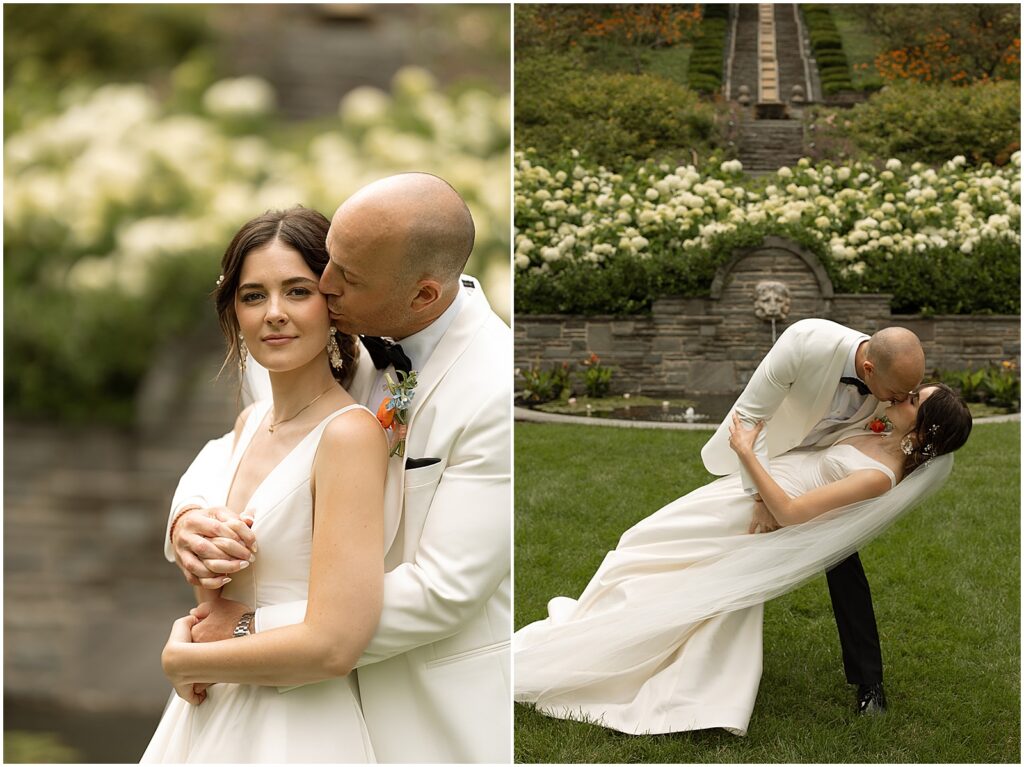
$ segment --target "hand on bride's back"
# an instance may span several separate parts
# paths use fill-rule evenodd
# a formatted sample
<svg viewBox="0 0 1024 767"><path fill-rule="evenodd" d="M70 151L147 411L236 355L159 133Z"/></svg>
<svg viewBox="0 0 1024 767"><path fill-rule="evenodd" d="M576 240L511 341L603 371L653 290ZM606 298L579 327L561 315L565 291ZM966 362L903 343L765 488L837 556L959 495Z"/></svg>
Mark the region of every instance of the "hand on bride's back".
<svg viewBox="0 0 1024 767"><path fill-rule="evenodd" d="M174 526L172 541L176 562L190 584L212 590L222 587L226 582L226 577L244 568L253 560L256 549L256 539L250 528L251 520L246 520L226 507L194 508L183 514Z"/></svg>

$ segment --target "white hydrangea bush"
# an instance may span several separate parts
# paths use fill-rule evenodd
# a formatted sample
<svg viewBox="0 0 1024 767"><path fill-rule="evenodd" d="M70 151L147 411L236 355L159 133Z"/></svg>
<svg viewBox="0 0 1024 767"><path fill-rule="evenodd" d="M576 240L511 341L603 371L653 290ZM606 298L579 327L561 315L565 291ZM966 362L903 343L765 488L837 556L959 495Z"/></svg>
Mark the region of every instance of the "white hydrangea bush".
<svg viewBox="0 0 1024 767"><path fill-rule="evenodd" d="M217 81L205 93L202 106L209 116L165 113L152 90L136 83L101 86L60 112L6 139L4 153L4 224L8 250L16 256L20 241L42 238L59 243L70 289L116 289L143 294L153 259L200 252L209 255L213 273L221 252L238 226L267 209L303 204L330 215L338 204L363 184L390 173L413 169L436 173L448 179L468 199L478 226L478 246L474 265L484 280L502 283L493 291L500 302L509 282L500 276L508 243L508 97L471 89L452 99L442 92L428 72L409 67L395 75L393 93L362 88L348 94L341 105L337 129L322 132L301 146L275 145L261 134L238 136L222 130L214 117L271 115L275 102L272 86L256 77ZM408 132L393 119L398 108L417 113L428 131ZM350 122L361 126L358 136L346 128Z"/></svg>
<svg viewBox="0 0 1024 767"><path fill-rule="evenodd" d="M396 73L389 91L358 88L343 99L336 119L291 127L276 121L274 89L260 78L248 77L218 81L205 90L195 114L171 110L151 88L141 84L109 84L90 90L68 89L59 112L37 119L8 136L4 145L3 196L6 282L16 281L24 300L8 303L7 326L32 327L32 302L49 301L83 307L109 298L108 308L121 301L143 305L165 295L172 280L177 300L193 304L196 318L210 311L206 298L219 272L219 261L231 237L245 221L268 210L301 204L331 215L338 204L366 183L392 173L414 170L434 173L447 179L467 200L477 226L476 246L468 270L480 278L494 308L508 319L511 313L509 95L470 89L450 95L424 70L409 67ZM39 348L40 358L53 351Z"/></svg>
<svg viewBox="0 0 1024 767"><path fill-rule="evenodd" d="M877 163L817 164L802 158L795 168L783 167L766 179L745 178L739 160L713 161L702 167L649 162L623 172L585 165L574 150L560 168L547 169L532 154L515 154L515 269L524 275L553 275L572 264L600 269L608 258L646 260L657 254L669 263L740 241L750 243L770 233L790 237L819 253L839 279L855 280L880 262L911 253L923 258L952 247L967 255L986 243L1014 253L1020 249L1020 151L1006 167L968 167L964 156L956 157L938 169L893 158Z"/></svg>

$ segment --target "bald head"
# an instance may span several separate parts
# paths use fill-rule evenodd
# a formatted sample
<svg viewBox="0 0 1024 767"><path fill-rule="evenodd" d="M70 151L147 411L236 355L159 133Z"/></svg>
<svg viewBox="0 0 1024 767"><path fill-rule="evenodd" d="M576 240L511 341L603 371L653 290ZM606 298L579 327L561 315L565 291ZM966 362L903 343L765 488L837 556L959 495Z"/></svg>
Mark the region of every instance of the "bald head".
<svg viewBox="0 0 1024 767"><path fill-rule="evenodd" d="M337 210L332 220L332 229L346 228L354 221L373 222L374 236L384 241L398 253L402 276L414 281L426 277L434 278L445 287L455 286L472 251L475 234L474 224L468 207L458 192L442 179L428 173L403 173L378 180L362 188L345 201Z"/></svg>
<svg viewBox="0 0 1024 767"><path fill-rule="evenodd" d="M876 332L869 340L864 357L865 381L880 400L902 399L921 382L925 369L925 355L919 339L912 331L901 327L889 327Z"/></svg>

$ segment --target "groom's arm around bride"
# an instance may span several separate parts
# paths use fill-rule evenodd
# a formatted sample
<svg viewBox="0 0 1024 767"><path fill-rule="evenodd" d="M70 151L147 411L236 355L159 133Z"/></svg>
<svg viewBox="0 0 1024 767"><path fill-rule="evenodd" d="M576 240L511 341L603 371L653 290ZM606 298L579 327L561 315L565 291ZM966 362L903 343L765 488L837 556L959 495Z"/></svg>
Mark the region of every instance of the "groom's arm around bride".
<svg viewBox="0 0 1024 767"><path fill-rule="evenodd" d="M425 174L402 174L364 187L337 210L327 242L331 258L320 284L339 330L393 336L412 348L423 338L418 329L433 336L431 351L410 354L418 378L408 417L405 454L390 459L385 497L385 569L383 609L377 632L357 664L362 707L377 757L384 762L507 762L511 756L510 612L511 462L511 331L493 312L476 282L458 277L472 246L472 221L464 202L444 181ZM397 295L417 294L398 284L404 275L425 273L424 279L448 298L430 321L414 327L383 326L403 311L386 311ZM201 511L182 515L164 553L180 562L190 547L183 542L209 536L196 526L216 527ZM374 409L381 398L379 384L389 367L377 372L364 348L349 392ZM260 605L254 622L257 633L303 620L306 602ZM212 631L199 639L222 639L242 613L254 608L220 599L204 621ZM448 244L469 240L460 262L445 255L446 266L434 278L421 262L414 271L403 262L414 254L452 252ZM203 477L186 475L179 486L170 522L190 503L203 507Z"/></svg>

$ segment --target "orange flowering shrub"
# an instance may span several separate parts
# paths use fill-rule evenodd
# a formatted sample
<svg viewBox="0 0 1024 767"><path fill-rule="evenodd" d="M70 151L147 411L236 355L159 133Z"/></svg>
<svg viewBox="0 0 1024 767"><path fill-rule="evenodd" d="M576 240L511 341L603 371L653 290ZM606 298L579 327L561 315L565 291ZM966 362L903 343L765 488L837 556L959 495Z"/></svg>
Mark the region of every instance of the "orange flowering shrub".
<svg viewBox="0 0 1024 767"><path fill-rule="evenodd" d="M672 4L612 4L600 6L595 6L591 16L585 20L582 32L585 36L596 38L608 37L617 38L631 44L648 45L652 47L677 44L686 40L689 33L702 17L702 7L698 5L690 9Z"/></svg>
<svg viewBox="0 0 1024 767"><path fill-rule="evenodd" d="M675 4L622 4L550 5L539 4L516 8L516 47L537 43L555 48L574 47L587 40L608 39L632 46L645 47L671 46L687 41L692 30L699 25L703 15L701 5L687 7Z"/></svg>
<svg viewBox="0 0 1024 767"><path fill-rule="evenodd" d="M928 34L921 45L909 45L879 54L874 61L874 67L881 78L888 81L947 82L962 85L1020 79L1020 38L1016 37L1007 43L992 41L980 34L981 30L972 25L973 33L963 34L957 31L936 31Z"/></svg>

